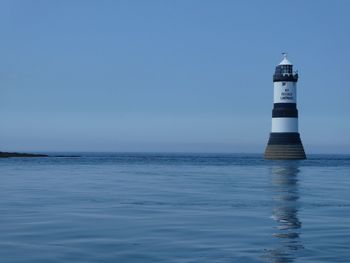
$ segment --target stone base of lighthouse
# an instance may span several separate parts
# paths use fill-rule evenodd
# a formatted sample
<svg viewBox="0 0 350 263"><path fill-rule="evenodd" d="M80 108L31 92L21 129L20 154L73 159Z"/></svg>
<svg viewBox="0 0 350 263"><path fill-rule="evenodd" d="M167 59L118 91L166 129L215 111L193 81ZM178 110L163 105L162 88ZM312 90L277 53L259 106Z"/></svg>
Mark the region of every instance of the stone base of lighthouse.
<svg viewBox="0 0 350 263"><path fill-rule="evenodd" d="M264 157L265 159L286 160L299 160L306 159L305 152L301 141L299 133L295 132L296 133L270 133L270 137L265 151Z"/></svg>

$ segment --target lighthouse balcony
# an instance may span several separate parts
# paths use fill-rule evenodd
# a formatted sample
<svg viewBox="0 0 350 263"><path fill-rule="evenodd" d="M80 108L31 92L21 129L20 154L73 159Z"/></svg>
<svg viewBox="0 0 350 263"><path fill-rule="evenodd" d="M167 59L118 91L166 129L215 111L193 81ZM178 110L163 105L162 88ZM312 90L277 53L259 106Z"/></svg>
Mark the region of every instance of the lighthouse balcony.
<svg viewBox="0 0 350 263"><path fill-rule="evenodd" d="M286 81L297 82L298 78L298 74L296 73L289 74L287 73L277 73L273 75L273 81L275 82L282 81Z"/></svg>

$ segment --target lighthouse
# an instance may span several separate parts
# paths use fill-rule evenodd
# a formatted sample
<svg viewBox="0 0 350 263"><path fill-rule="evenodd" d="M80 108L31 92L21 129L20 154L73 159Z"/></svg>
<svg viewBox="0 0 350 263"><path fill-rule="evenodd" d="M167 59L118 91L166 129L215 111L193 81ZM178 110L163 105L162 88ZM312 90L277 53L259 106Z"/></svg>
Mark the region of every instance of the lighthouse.
<svg viewBox="0 0 350 263"><path fill-rule="evenodd" d="M272 128L265 152L264 159L292 159L296 160L301 159L306 159L306 157L298 129L297 91L297 86L298 76L297 72L293 72L293 65L287 58L287 54L283 52L283 60L276 66L274 76L273 74L274 92L274 104L272 112Z"/></svg>

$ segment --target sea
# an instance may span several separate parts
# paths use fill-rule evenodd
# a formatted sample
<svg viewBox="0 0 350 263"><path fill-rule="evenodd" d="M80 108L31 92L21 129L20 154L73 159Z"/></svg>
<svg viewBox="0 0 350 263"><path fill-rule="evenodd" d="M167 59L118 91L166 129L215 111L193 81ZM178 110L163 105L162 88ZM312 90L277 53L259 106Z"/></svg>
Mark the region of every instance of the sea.
<svg viewBox="0 0 350 263"><path fill-rule="evenodd" d="M350 262L350 155L309 155L306 161L267 161L257 154L119 153L52 153L50 158L18 158L0 159L0 263L113 262L278 262Z"/></svg>

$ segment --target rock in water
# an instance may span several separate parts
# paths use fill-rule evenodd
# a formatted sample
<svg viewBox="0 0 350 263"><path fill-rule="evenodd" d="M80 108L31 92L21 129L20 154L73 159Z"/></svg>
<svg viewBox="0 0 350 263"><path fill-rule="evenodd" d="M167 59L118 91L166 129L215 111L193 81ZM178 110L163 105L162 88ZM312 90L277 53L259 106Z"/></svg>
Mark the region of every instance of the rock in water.
<svg viewBox="0 0 350 263"><path fill-rule="evenodd" d="M8 152L0 152L0 158L4 158L17 157L48 157L48 155L42 154L36 154L24 153Z"/></svg>

